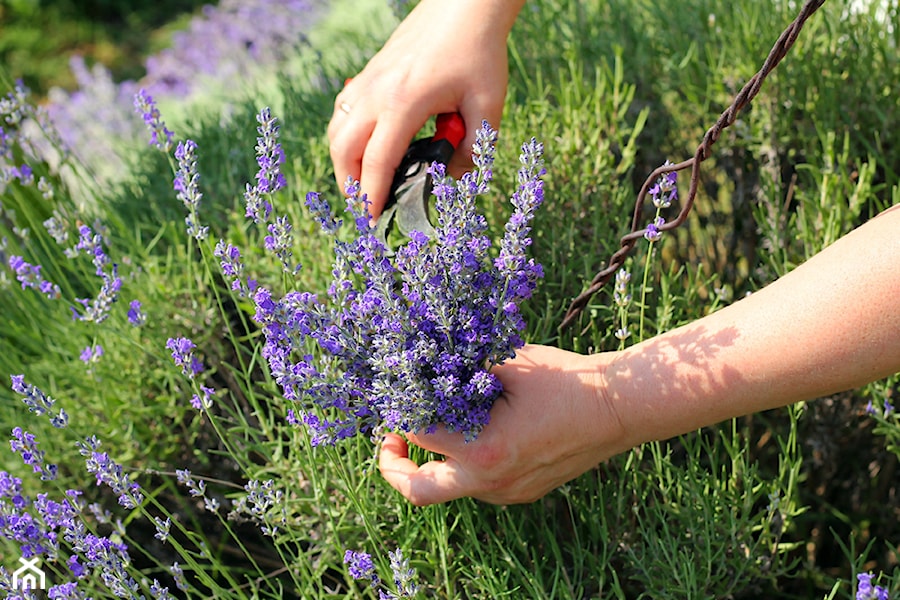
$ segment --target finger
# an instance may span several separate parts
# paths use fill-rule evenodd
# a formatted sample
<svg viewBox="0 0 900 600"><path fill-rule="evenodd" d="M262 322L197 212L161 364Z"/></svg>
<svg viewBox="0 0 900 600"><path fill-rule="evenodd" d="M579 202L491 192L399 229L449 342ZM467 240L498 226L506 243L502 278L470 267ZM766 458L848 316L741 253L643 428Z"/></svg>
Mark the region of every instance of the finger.
<svg viewBox="0 0 900 600"><path fill-rule="evenodd" d="M373 128L375 124L360 117L342 114L333 116L332 123L338 122L335 126L329 125L330 153L334 168L335 178L342 191L348 177L359 181L361 174L362 157Z"/></svg>
<svg viewBox="0 0 900 600"><path fill-rule="evenodd" d="M380 116L362 155L360 184L370 203L370 211L373 217L379 216L385 206L394 175L413 137L424 125L429 115L416 112L386 112Z"/></svg>
<svg viewBox="0 0 900 600"><path fill-rule="evenodd" d="M334 176L339 188L343 191L347 179L359 180L361 172L361 160L365 147L374 125L374 118L368 118L364 110L353 110L358 93L349 91L350 81L348 78L346 86L335 96L333 112L327 128L327 135L329 142L329 150L334 170Z"/></svg>
<svg viewBox="0 0 900 600"><path fill-rule="evenodd" d="M468 495L460 472L454 461L430 461L420 466L408 458L408 446L405 440L399 435L388 433L383 440L379 460L379 468L386 481L414 505L421 506L445 502Z"/></svg>
<svg viewBox="0 0 900 600"><path fill-rule="evenodd" d="M475 142L477 131L482 128L482 123L485 119L493 129L498 129L500 124L502 112L502 104L485 97L477 96L465 99L459 111L463 119L467 133L454 153L448 166L448 170L451 175L458 177L472 168L472 147Z"/></svg>
<svg viewBox="0 0 900 600"><path fill-rule="evenodd" d="M406 434L407 439L415 445L431 452L447 456L452 456L459 457L461 452L465 450L466 444L463 433L457 432L450 432L442 426L432 433L425 433L423 432Z"/></svg>

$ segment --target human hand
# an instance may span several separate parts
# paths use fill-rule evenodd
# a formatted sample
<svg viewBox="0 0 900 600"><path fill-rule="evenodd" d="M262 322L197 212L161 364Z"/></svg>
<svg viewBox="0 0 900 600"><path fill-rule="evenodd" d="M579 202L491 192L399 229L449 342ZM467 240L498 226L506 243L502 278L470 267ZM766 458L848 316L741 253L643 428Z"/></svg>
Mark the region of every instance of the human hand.
<svg viewBox="0 0 900 600"><path fill-rule="evenodd" d="M467 126L466 136L447 168L455 177L472 166L470 153L478 123L485 119L495 128L499 125L508 79L506 38L523 0L423 0L398 27L383 47L337 96L333 115L327 130L336 179L341 186L349 176L359 181L363 192L367 194L373 218L379 216L386 202L393 176L411 140L432 115L459 112Z"/></svg>
<svg viewBox="0 0 900 600"><path fill-rule="evenodd" d="M495 504L510 504L531 502L592 468L602 461L631 447L617 414L607 399L602 379L606 355L586 356L547 346L530 345L520 349L516 358L494 369L503 384L505 392L494 402L490 422L473 442L466 443L462 434L440 430L432 434L407 434L407 438L416 445L444 456L444 460L435 460L419 465L409 459L407 442L398 434L386 434L380 453L380 471L387 481L413 504L428 505L467 496Z"/></svg>

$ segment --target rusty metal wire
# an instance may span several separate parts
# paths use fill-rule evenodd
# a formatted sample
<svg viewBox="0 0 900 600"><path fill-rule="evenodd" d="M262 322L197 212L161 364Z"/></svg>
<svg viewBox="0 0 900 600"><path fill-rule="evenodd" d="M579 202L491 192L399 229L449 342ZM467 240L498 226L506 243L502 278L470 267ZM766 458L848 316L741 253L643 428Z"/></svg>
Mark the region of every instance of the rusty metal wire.
<svg viewBox="0 0 900 600"><path fill-rule="evenodd" d="M677 218L658 227L661 232L670 231L684 223L693 205L699 185L700 163L711 155L711 147L719 138L723 130L733 124L741 110L753 100L760 90L765 79L786 55L795 42L804 24L811 15L824 4L825 0L808 0L801 8L798 15L777 40L759 71L749 80L735 97L732 103L705 134L693 157L680 163L661 166L652 172L644 183L636 199L631 226L631 231L620 239L620 248L611 256L606 267L597 273L592 280L590 286L573 300L559 326L560 331L568 328L578 317L594 294L602 288L624 264L625 260L637 242L646 233L646 229L641 227L642 208L649 189L660 176L666 173L691 168L690 187Z"/></svg>

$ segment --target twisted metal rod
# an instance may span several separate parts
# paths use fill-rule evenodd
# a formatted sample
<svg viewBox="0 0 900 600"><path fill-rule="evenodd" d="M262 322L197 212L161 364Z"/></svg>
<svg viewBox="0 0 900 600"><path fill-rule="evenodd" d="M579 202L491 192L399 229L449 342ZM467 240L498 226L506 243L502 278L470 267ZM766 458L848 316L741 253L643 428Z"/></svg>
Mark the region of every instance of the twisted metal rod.
<svg viewBox="0 0 900 600"><path fill-rule="evenodd" d="M715 123L705 134L693 157L679 163L663 165L654 170L645 181L636 199L631 226L631 231L620 239L620 247L610 258L607 266L595 275L589 287L573 300L559 326L560 331L566 329L576 320L588 303L591 297L601 289L624 264L625 260L639 239L648 231L639 224L645 199L649 189L660 175L691 168L691 174L689 192L676 219L657 227L662 232L673 230L685 222L694 203L699 184L700 164L711 155L711 147L719 138L723 130L733 124L741 110L751 102L759 92L765 79L786 55L795 42L808 18L824 4L825 0L808 0L802 7L794 21L788 26L777 40L759 71L749 80L735 97L732 103L720 116Z"/></svg>

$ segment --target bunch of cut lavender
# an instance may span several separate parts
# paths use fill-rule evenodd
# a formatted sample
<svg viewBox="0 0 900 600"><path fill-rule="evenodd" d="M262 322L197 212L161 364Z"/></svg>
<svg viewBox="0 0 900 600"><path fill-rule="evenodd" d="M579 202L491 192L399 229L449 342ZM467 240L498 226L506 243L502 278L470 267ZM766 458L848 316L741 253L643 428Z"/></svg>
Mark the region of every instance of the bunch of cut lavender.
<svg viewBox="0 0 900 600"><path fill-rule="evenodd" d="M511 199L514 208L496 257L492 257L485 218L476 211L476 199L489 190L497 133L484 121L473 148L474 169L454 184L439 163L431 167L438 220L434 240L416 231L391 259L384 246L373 234L365 200L355 182L347 182L347 210L355 222L357 235L351 242L335 238L333 280L325 300L309 293L291 292L278 300L264 287L255 292L256 316L265 333L264 355L286 398L301 404L300 414L290 411L289 420L307 425L314 444L331 443L361 433L377 435L386 430L433 431L441 424L472 441L489 421L489 410L503 388L490 368L512 357L523 344L521 333L525 325L518 305L530 297L542 272L541 266L527 257L531 219L543 199L542 145L533 140L523 146L517 189ZM310 193L306 203L327 234L336 235L341 223L316 193Z"/></svg>

